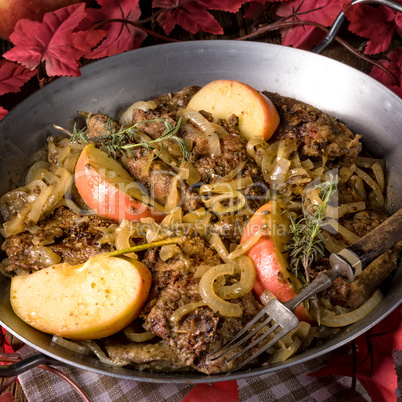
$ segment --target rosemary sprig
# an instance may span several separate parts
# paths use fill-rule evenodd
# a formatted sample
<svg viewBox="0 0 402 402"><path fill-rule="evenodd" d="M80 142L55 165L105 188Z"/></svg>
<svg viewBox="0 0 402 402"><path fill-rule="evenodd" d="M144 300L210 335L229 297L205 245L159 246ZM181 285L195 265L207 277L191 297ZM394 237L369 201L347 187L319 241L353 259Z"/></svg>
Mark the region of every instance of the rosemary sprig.
<svg viewBox="0 0 402 402"><path fill-rule="evenodd" d="M112 120L108 119L105 129L106 133L93 138L89 138L87 128L79 130L74 126L73 134L71 138L71 142L86 143L93 142L98 145L102 149L107 151L108 155L116 158L118 152L121 152L125 154L134 148L140 147L151 148L152 144L160 143L159 153L162 152L164 144L163 143L164 140L175 140L179 145L183 156L183 160L189 160L190 153L187 145L183 138L176 136L180 127L182 118L180 118L175 126L165 118L157 118L136 123L130 127L116 131L115 126ZM157 122L163 122L165 127L165 133L156 139L145 142L143 141L136 143L128 143L128 141L135 141L137 134L138 126L147 123L154 123Z"/></svg>
<svg viewBox="0 0 402 402"><path fill-rule="evenodd" d="M289 231L292 236L291 242L286 246L286 250L290 253L290 265L293 272L296 275L304 282L309 282L309 277L308 270L317 258L324 255L324 239L321 233L320 229L323 223L325 215L325 210L332 195L336 192L339 179L338 176L330 175L328 180L315 186L314 189L319 191L320 196L322 200L322 205L309 205L304 212L304 216L298 219L289 214L290 220L290 224ZM302 275L300 268L304 269L304 275Z"/></svg>

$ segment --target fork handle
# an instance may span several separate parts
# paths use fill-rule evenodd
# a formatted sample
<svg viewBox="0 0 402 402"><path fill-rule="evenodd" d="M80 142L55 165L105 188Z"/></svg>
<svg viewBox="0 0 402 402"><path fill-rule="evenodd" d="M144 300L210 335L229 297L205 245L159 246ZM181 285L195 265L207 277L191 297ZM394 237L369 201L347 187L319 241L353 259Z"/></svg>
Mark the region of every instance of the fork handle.
<svg viewBox="0 0 402 402"><path fill-rule="evenodd" d="M344 275L344 272L342 268L341 264L336 264L331 270L325 271L320 272L316 278L291 300L287 302L282 303L294 313L298 305L307 299L315 295L332 286L333 283L336 278Z"/></svg>
<svg viewBox="0 0 402 402"><path fill-rule="evenodd" d="M331 270L320 272L318 276L306 287L291 300L285 303L288 308L294 312L297 306L305 300L323 291L331 286L337 277L341 277L347 282L351 283L358 272L366 267L378 257L391 248L402 238L402 207L394 214L372 231L351 246L343 250L339 253L330 255Z"/></svg>
<svg viewBox="0 0 402 402"><path fill-rule="evenodd" d="M396 243L402 239L402 208L401 208L385 221L372 231L363 237L354 244L338 253L338 255L346 260L351 265L355 275L359 273L378 257L388 250L392 248Z"/></svg>

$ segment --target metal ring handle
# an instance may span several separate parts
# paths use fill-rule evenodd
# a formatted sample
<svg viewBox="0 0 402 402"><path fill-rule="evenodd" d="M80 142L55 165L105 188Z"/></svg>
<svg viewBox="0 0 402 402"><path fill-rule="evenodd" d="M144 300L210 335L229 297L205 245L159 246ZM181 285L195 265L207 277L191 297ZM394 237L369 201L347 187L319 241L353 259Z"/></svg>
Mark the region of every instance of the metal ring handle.
<svg viewBox="0 0 402 402"><path fill-rule="evenodd" d="M333 42L342 25L346 18L344 13L345 12L341 11L336 18L333 23L329 31L324 39L316 46L312 50L312 52L320 54ZM354 0L350 3L350 7L356 4L376 4L385 6L402 13L402 4L391 0Z"/></svg>
<svg viewBox="0 0 402 402"><path fill-rule="evenodd" d="M23 373L42 364L56 364L54 363L60 364L59 362L41 353L38 353L23 359L15 363L3 366L0 366L0 377L13 377Z"/></svg>

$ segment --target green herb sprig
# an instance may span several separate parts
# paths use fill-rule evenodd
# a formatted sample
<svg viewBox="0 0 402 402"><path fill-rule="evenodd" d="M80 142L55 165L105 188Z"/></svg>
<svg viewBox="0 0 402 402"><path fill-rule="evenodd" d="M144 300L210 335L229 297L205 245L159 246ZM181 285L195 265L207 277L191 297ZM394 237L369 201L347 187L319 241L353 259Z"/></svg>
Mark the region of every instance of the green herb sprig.
<svg viewBox="0 0 402 402"><path fill-rule="evenodd" d="M307 207L302 218L298 219L289 214L290 220L290 224L289 231L293 238L286 247L290 257L290 265L293 273L299 277L304 283L309 282L309 276L308 271L315 260L324 255L324 239L321 233L321 226L324 224L325 210L332 195L337 191L337 187L339 180L338 176L330 174L329 179L326 181L314 186L314 189L318 190L322 201L321 206L311 205ZM301 267L304 271L304 275L301 274Z"/></svg>
<svg viewBox="0 0 402 402"><path fill-rule="evenodd" d="M121 129L116 131L115 125L111 119L108 119L105 128L105 134L101 134L97 137L89 138L87 128L79 130L74 126L73 133L71 139L72 142L85 143L93 142L108 153L108 155L115 158L119 152L126 154L131 153L130 150L139 147L151 148L152 144L160 143L159 153L154 157L158 157L163 148L163 140L175 140L179 145L183 156L183 160L188 160L190 155L188 147L183 138L176 136L180 127L182 118L180 117L175 126L165 118L157 118L136 123L130 127ZM156 139L145 142L143 141L136 143L128 143L128 141L136 141L138 126L147 123L154 123L156 122L163 122L165 127L165 133Z"/></svg>

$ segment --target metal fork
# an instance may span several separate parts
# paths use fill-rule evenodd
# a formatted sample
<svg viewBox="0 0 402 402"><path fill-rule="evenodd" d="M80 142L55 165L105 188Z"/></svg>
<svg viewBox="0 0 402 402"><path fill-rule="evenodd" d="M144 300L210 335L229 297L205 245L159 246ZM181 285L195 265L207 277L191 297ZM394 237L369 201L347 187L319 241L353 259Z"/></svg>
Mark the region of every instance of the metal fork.
<svg viewBox="0 0 402 402"><path fill-rule="evenodd" d="M330 287L336 278L340 277L350 284L357 274L383 253L393 247L402 237L402 208L372 231L351 246L336 254L331 254L329 258L331 269L320 273L316 278L293 299L284 303L276 299L270 300L265 306L246 326L221 348L211 355L210 360L216 360L226 355L238 347L244 346L245 342L257 334L271 322L271 327L252 342L228 359L227 362L235 360L260 343L275 331L279 329L272 340L265 344L257 351L229 372L237 370L251 362L298 326L299 321L294 313L297 306L305 300Z"/></svg>

